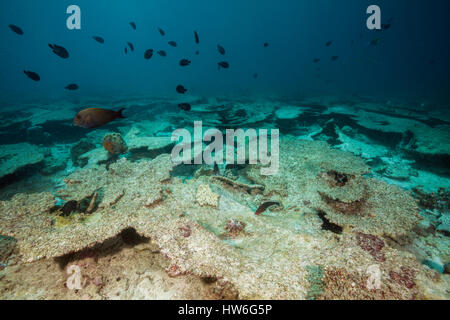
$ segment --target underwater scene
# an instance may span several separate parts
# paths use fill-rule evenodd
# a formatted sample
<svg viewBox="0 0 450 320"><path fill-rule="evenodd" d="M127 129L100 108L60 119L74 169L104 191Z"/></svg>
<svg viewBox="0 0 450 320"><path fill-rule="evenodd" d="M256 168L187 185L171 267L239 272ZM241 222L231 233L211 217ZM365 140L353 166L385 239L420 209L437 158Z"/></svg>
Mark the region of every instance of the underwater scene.
<svg viewBox="0 0 450 320"><path fill-rule="evenodd" d="M106 300L129 299L200 300L448 300L450 296L450 85L449 0L383 0L189 0L94 0L2 0L0 4L0 243L0 300Z"/></svg>

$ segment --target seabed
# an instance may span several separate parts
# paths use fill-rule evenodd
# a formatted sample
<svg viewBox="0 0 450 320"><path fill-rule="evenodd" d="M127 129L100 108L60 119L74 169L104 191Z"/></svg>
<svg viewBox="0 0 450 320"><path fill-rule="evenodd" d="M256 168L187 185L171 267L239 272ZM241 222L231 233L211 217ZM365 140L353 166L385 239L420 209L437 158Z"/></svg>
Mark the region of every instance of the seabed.
<svg viewBox="0 0 450 320"><path fill-rule="evenodd" d="M450 214L449 207L450 113L406 104L359 98L320 97L294 100L280 99L208 98L191 97L182 101L193 105L190 112L180 112L175 98L127 97L114 100L92 100L80 102L37 102L4 108L0 115L0 299L449 299L449 248ZM261 176L261 164L221 164L217 170L208 165L175 165L169 156L174 144L169 137L176 128L191 128L196 120L202 120L204 129L253 128L280 129L279 171L273 176ZM72 120L80 104L108 108L115 106L125 107L126 118L95 130L82 130L73 126ZM266 203L273 203L257 216L256 210Z"/></svg>

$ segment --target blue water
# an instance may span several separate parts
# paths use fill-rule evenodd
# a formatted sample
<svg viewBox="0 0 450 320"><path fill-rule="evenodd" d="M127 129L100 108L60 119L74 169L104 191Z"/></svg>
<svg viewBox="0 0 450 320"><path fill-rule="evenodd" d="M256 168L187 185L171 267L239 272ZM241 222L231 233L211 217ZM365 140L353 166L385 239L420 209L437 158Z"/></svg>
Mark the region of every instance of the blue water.
<svg viewBox="0 0 450 320"><path fill-rule="evenodd" d="M449 83L449 51L448 22L449 2L445 0L426 1L418 0L375 1L382 9L382 23L392 19L391 29L382 32L370 31L366 28L366 8L374 1L358 0L317 0L313 1L287 0L278 1L268 0L255 1L223 0L162 1L52 0L45 1L3 0L0 5L0 37L2 41L0 53L0 99L6 103L25 97L60 98L71 99L84 96L143 93L149 95L174 94L176 85L183 84L195 95L275 95L292 97L310 95L367 95L381 99L400 98L415 101L426 100L439 103L448 101ZM76 3L81 9L81 30L67 30L66 25L66 7ZM56 43L68 49L71 58L64 60L52 53L47 43ZM23 69L36 71L42 78L37 84L24 76ZM19 25L25 32L20 37L8 28L9 24ZM217 71L217 62L224 60L230 62L230 69ZM134 44L136 52L125 55L124 49L128 40ZM70 83L78 83L80 91L68 92L63 88ZM182 57L191 60L192 64L184 69L177 63ZM148 61L143 58L144 50L154 48L154 56ZM105 44L101 45L92 39L95 34L105 38ZM220 56L216 48L219 43L226 49L225 57ZM194 43L193 30L199 31L200 45ZM376 46L369 46L368 41L381 37L381 42ZM165 50L168 55L165 59L156 54L157 50ZM170 47L167 42L173 40L179 44L177 48ZM156 27L163 28L167 34L162 38ZM330 62L330 56L340 56L336 62ZM129 24L133 20L138 30L133 30ZM324 46L329 39L334 41L330 47ZM312 61L315 57L322 59L316 65ZM268 48L263 48L264 41L270 44ZM253 73L258 73L258 79L253 78Z"/></svg>

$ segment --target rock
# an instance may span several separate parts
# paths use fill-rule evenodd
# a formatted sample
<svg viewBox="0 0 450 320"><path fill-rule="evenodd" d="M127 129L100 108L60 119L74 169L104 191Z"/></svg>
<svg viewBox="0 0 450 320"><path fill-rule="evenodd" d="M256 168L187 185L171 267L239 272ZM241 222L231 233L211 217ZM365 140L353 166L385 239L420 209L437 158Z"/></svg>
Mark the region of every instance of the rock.
<svg viewBox="0 0 450 320"><path fill-rule="evenodd" d="M450 214L446 213L441 216L438 221L440 223L437 228L437 231L439 231L445 234L449 235L450 233Z"/></svg>
<svg viewBox="0 0 450 320"><path fill-rule="evenodd" d="M123 154L127 152L127 146L124 140L120 134L118 133L112 133L114 134L109 134L105 135L102 142L103 146L110 154L115 155Z"/></svg>
<svg viewBox="0 0 450 320"><path fill-rule="evenodd" d="M98 165L104 163L106 163L111 156L111 154L102 147L98 147L84 154L80 155L78 159L78 163L82 164L81 166L83 167L87 165L89 166Z"/></svg>
<svg viewBox="0 0 450 320"><path fill-rule="evenodd" d="M21 144L2 145L0 149L0 178L1 178L7 175L13 174L19 170L32 165L38 164L44 160L44 155L40 148L37 147L37 146L26 143L19 143Z"/></svg>
<svg viewBox="0 0 450 320"><path fill-rule="evenodd" d="M301 113L302 115L302 110L300 107L288 106L286 107L282 107L275 111L275 116L279 119L293 119L297 118Z"/></svg>

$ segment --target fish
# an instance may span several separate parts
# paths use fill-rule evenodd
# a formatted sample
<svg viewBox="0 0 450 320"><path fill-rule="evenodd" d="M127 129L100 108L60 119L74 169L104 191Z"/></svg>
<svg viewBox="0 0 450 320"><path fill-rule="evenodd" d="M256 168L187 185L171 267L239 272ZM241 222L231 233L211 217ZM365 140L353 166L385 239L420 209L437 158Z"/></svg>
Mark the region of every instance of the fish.
<svg viewBox="0 0 450 320"><path fill-rule="evenodd" d="M165 51L164 50L160 50L156 52L158 53L156 54L158 54L163 57L166 57L167 55Z"/></svg>
<svg viewBox="0 0 450 320"><path fill-rule="evenodd" d="M381 40L380 38L377 38L372 40L368 43L370 44L368 45L375 46L379 44Z"/></svg>
<svg viewBox="0 0 450 320"><path fill-rule="evenodd" d="M99 108L88 108L81 111L75 116L74 121L74 125L79 127L86 128L90 129L100 127L107 124L112 121L117 119L124 118L122 111L126 108L123 108L117 111Z"/></svg>
<svg viewBox="0 0 450 320"><path fill-rule="evenodd" d="M136 26L135 22L130 22L131 27L135 30L136 30Z"/></svg>
<svg viewBox="0 0 450 320"><path fill-rule="evenodd" d="M331 59L332 61L336 61L339 57L340 56L332 56Z"/></svg>
<svg viewBox="0 0 450 320"><path fill-rule="evenodd" d="M70 90L76 90L80 87L76 84L70 84L66 86L65 89Z"/></svg>
<svg viewBox="0 0 450 320"><path fill-rule="evenodd" d="M150 49L146 50L144 54L144 58L148 60L149 59L153 56L153 49Z"/></svg>
<svg viewBox="0 0 450 320"><path fill-rule="evenodd" d="M186 59L182 59L182 61L181 59L179 63L180 65L181 66L187 66L191 64L191 61L190 61Z"/></svg>
<svg viewBox="0 0 450 320"><path fill-rule="evenodd" d="M31 79L35 81L40 81L40 77L37 73L30 71L28 71L24 70L24 73Z"/></svg>
<svg viewBox="0 0 450 320"><path fill-rule="evenodd" d="M102 44L104 43L104 39L102 37L98 36L93 36L93 39Z"/></svg>
<svg viewBox="0 0 450 320"><path fill-rule="evenodd" d="M176 88L176 91L181 94L183 94L188 90L186 89L182 86L182 85L178 85Z"/></svg>
<svg viewBox="0 0 450 320"><path fill-rule="evenodd" d="M214 161L214 165L213 169L214 173L216 176L220 174L220 172L219 168L216 161L215 163Z"/></svg>
<svg viewBox="0 0 450 320"><path fill-rule="evenodd" d="M177 43L174 41L170 41L167 43L173 47L177 47Z"/></svg>
<svg viewBox="0 0 450 320"><path fill-rule="evenodd" d="M334 42L330 40L331 41L326 42L326 44L324 44L328 47L332 45L331 44Z"/></svg>
<svg viewBox="0 0 450 320"><path fill-rule="evenodd" d="M266 42L263 44L264 48L267 48L269 45L270 44Z"/></svg>
<svg viewBox="0 0 450 320"><path fill-rule="evenodd" d="M255 80L258 76L258 74L256 72L254 75L253 73L253 78L255 78Z"/></svg>
<svg viewBox="0 0 450 320"><path fill-rule="evenodd" d="M199 51L198 50L194 53L197 55L199 55Z"/></svg>
<svg viewBox="0 0 450 320"><path fill-rule="evenodd" d="M195 42L198 44L199 44L199 37L197 31L194 31Z"/></svg>
<svg viewBox="0 0 450 320"><path fill-rule="evenodd" d="M158 30L162 37L163 36L165 35L165 31L162 29L158 27Z"/></svg>
<svg viewBox="0 0 450 320"><path fill-rule="evenodd" d="M19 35L23 35L24 34L23 30L19 27L15 25L11 24L10 23L9 27L12 31Z"/></svg>
<svg viewBox="0 0 450 320"><path fill-rule="evenodd" d="M64 47L54 44L48 44L51 49L52 49L53 53L54 53L60 57L65 59L69 57L69 53L68 52Z"/></svg>
<svg viewBox="0 0 450 320"><path fill-rule="evenodd" d="M221 67L227 69L229 68L229 63L224 61L220 62L219 61L218 66L219 71Z"/></svg>
<svg viewBox="0 0 450 320"><path fill-rule="evenodd" d="M124 50L125 54L129 53L128 52L127 48L126 46Z"/></svg>
<svg viewBox="0 0 450 320"><path fill-rule="evenodd" d="M391 26L393 24L389 23L385 23L387 24L381 24L382 31L383 30L388 30Z"/></svg>
<svg viewBox="0 0 450 320"><path fill-rule="evenodd" d="M183 110L186 111L190 111L191 109L191 105L188 103L181 103L177 105L179 106L178 107Z"/></svg>
<svg viewBox="0 0 450 320"><path fill-rule="evenodd" d="M128 46L129 46L131 51L134 51L134 46L131 42L127 42Z"/></svg>
<svg viewBox="0 0 450 320"><path fill-rule="evenodd" d="M321 60L319 58L315 58L313 61L315 63L317 63Z"/></svg>
<svg viewBox="0 0 450 320"><path fill-rule="evenodd" d="M225 49L219 44L218 43L217 48L218 50L221 55L225 55Z"/></svg>
<svg viewBox="0 0 450 320"><path fill-rule="evenodd" d="M255 215L260 215L264 212L270 207L276 205L276 206L280 206L280 204L279 202L269 201L261 204L255 212Z"/></svg>

